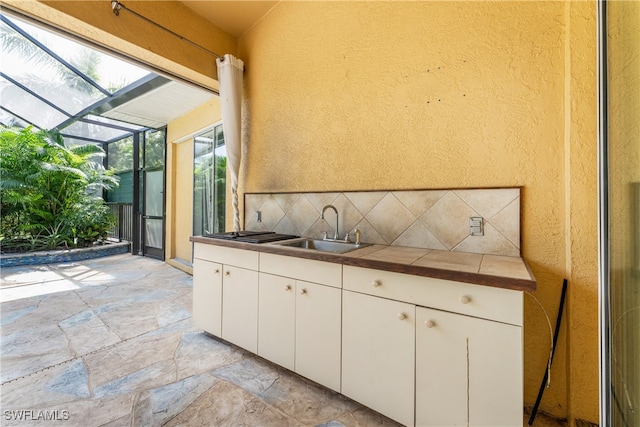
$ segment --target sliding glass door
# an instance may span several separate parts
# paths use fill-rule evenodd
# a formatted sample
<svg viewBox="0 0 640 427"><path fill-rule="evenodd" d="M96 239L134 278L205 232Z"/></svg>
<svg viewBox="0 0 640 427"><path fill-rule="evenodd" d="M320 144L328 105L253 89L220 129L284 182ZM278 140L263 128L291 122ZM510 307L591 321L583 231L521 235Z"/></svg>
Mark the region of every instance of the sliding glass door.
<svg viewBox="0 0 640 427"><path fill-rule="evenodd" d="M221 232L225 232L226 180L226 149L222 127L222 124L217 124L212 129L194 137L194 174L193 235L200 235Z"/></svg>
<svg viewBox="0 0 640 427"><path fill-rule="evenodd" d="M601 154L600 158L601 236L601 314L602 374L601 425L622 426L640 426L640 1L600 1L600 34Z"/></svg>

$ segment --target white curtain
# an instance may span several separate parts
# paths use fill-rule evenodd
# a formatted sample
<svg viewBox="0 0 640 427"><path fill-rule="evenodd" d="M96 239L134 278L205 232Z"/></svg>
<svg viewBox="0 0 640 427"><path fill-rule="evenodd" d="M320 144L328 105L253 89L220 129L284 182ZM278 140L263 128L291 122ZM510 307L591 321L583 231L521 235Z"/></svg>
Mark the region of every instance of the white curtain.
<svg viewBox="0 0 640 427"><path fill-rule="evenodd" d="M234 216L233 225L235 231L240 231L240 224L237 189L241 157L241 108L244 62L229 54L216 59L218 75L221 109L225 144L227 149L227 164L230 170L231 178L232 201Z"/></svg>

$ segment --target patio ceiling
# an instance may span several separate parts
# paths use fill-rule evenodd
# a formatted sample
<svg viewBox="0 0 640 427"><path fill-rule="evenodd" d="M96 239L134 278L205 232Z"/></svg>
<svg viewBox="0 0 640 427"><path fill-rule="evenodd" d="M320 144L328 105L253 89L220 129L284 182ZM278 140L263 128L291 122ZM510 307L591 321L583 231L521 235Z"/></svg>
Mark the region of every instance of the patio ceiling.
<svg viewBox="0 0 640 427"><path fill-rule="evenodd" d="M183 115L206 102L216 95L212 92L155 74L139 66L62 36L14 16L1 13L0 18L0 55L3 59L0 68L0 123L5 125L30 126L46 130L59 129L68 144L107 143L118 140L140 131L164 127L172 120Z"/></svg>

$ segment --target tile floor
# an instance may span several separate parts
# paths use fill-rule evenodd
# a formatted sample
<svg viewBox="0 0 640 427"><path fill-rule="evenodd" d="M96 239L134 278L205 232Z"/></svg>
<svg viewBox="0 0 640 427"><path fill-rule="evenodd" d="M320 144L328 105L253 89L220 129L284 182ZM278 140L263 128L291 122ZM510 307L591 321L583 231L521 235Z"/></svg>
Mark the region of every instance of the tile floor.
<svg viewBox="0 0 640 427"><path fill-rule="evenodd" d="M87 426L333 426L392 426L396 423L350 400L198 330L191 325L191 276L157 260L125 254L74 263L45 266L3 268L0 292L1 312L1 426L50 425ZM536 419L535 426L560 426L541 414Z"/></svg>

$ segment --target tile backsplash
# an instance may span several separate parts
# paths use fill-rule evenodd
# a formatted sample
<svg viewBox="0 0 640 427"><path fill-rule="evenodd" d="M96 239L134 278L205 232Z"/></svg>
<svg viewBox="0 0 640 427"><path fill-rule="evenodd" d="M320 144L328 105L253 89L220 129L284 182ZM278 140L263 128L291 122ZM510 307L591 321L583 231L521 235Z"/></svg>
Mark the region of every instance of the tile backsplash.
<svg viewBox="0 0 640 427"><path fill-rule="evenodd" d="M330 209L325 212L325 219L321 219L322 208L327 205L334 205L338 212L340 238L357 228L361 230L363 242L380 244L520 257L520 188L467 189L435 190L294 193L249 193L244 195L244 206L245 230L272 231L320 239L324 230L333 238L336 221L335 213ZM474 236L470 234L469 217L482 217L484 236Z"/></svg>

